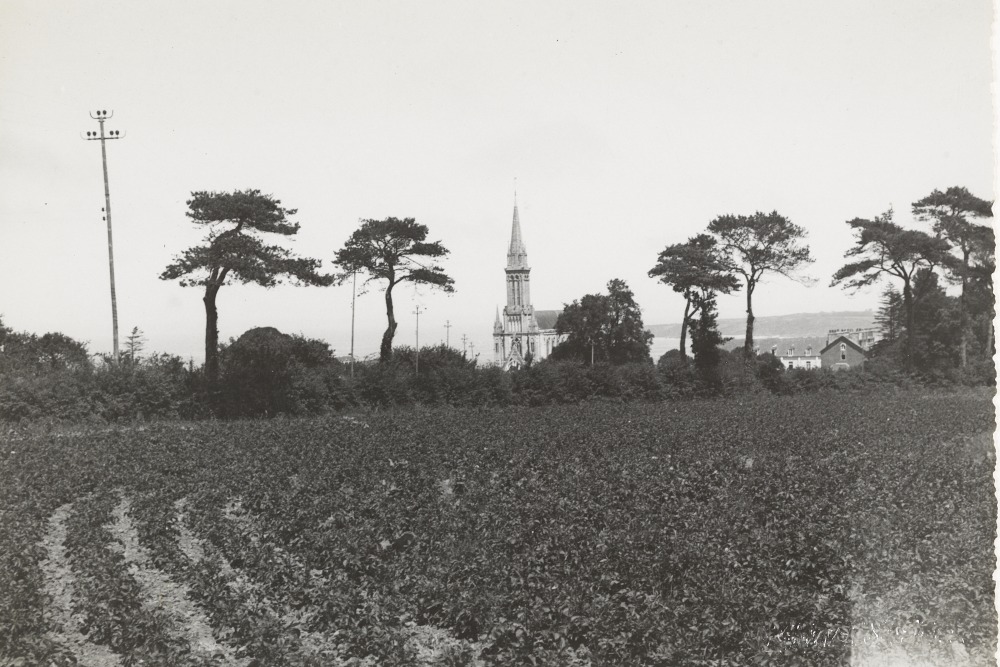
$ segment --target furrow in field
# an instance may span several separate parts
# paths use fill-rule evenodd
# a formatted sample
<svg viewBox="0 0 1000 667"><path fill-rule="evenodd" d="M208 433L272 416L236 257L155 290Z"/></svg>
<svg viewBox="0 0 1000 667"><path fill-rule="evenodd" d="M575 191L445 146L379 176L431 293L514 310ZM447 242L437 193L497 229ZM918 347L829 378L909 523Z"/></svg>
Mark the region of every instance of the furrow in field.
<svg viewBox="0 0 1000 667"><path fill-rule="evenodd" d="M448 630L428 625L407 625L399 630L412 659L419 665L433 665L456 661L476 667L485 664L479 657L484 647L483 642L473 642L456 638ZM336 585L321 570L310 570L299 558L276 545L268 544L268 548L282 567L291 571L295 580L309 582L321 592ZM240 499L230 500L224 510L224 516L256 545L263 545L259 536L263 532L259 520L244 508ZM289 622L299 623L304 621L312 611L304 608L285 615ZM303 641L306 646L314 646L313 642L323 637L315 633L303 633Z"/></svg>
<svg viewBox="0 0 1000 667"><path fill-rule="evenodd" d="M130 500L123 496L112 512L114 522L107 528L118 543L131 575L141 587L145 595L145 605L170 617L174 622L179 633L191 646L194 652L221 660L224 665L240 665L246 662L237 660L231 647L217 641L203 612L189 597L187 587L173 581L165 574L152 565L148 552L140 543L137 531L130 516Z"/></svg>
<svg viewBox="0 0 1000 667"><path fill-rule="evenodd" d="M230 593L235 597L242 598L244 609L254 609L258 628L269 629L280 628L284 631L280 641L286 655L298 655L304 659L323 660L322 664L338 665L343 662L341 644L335 637L319 632L312 632L304 629L307 619L303 610L279 609L268 599L262 586L251 578L242 568L235 567L215 548L198 537L190 527L186 499L180 499L176 503L179 548L194 566L204 562L210 562L225 581Z"/></svg>
<svg viewBox="0 0 1000 667"><path fill-rule="evenodd" d="M58 508L49 519L47 532L41 544L48 557L40 563L45 583L45 591L52 600L52 621L55 629L48 632L50 639L70 650L80 667L117 667L120 663L119 656L104 646L92 643L80 632L79 621L73 616L73 602L76 578L68 559L65 546L67 530L66 525L73 504L67 504Z"/></svg>

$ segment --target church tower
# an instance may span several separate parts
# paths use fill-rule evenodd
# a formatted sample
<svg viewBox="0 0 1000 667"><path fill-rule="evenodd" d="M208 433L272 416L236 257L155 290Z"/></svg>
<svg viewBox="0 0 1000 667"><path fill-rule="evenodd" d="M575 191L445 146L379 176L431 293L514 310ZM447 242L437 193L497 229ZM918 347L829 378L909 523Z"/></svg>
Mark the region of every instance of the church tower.
<svg viewBox="0 0 1000 667"><path fill-rule="evenodd" d="M507 303L504 309L505 331L512 332L526 333L530 331L534 322L534 314L530 296L530 268L527 263L527 254L522 237L517 204L515 199L511 236L507 257L506 275Z"/></svg>
<svg viewBox="0 0 1000 667"><path fill-rule="evenodd" d="M537 360L545 358L564 337L557 336L554 325L560 311L535 311L530 298L530 269L528 265L526 248L523 241L518 209L515 195L511 236L507 254L506 274L506 304L502 310L497 310L494 326L494 363L506 369L523 367L529 358Z"/></svg>

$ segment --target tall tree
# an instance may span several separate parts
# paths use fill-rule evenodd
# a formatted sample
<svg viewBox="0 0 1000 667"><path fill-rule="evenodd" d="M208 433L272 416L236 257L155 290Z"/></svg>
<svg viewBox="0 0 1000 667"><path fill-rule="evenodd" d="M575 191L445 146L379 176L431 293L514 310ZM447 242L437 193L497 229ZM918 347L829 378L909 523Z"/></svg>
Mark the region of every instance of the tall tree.
<svg viewBox="0 0 1000 667"><path fill-rule="evenodd" d="M995 233L992 227L981 227L975 241L970 265L967 285L969 293L966 305L975 322L983 343L983 356L991 361L995 355L994 346L993 324L995 317L995 299L993 277L995 270Z"/></svg>
<svg viewBox="0 0 1000 667"><path fill-rule="evenodd" d="M705 386L714 392L720 391L722 384L719 369L722 351L720 346L728 340L718 331L715 295L710 293L701 300L699 316L692 324L692 349L694 356L694 365Z"/></svg>
<svg viewBox="0 0 1000 667"><path fill-rule="evenodd" d="M638 304L634 301L634 295L625 282L619 279L613 279L607 283L608 294L589 294L565 306L556 323L556 329L561 334L567 334L567 339L555 347L552 354L553 359L572 359L619 364L634 362L651 361L649 350L653 335L645 329Z"/></svg>
<svg viewBox="0 0 1000 667"><path fill-rule="evenodd" d="M813 261L808 246L800 245L806 234L804 229L776 212L764 213L758 211L751 215L725 215L717 217L708 225L708 230L718 238L731 270L744 276L746 290L747 318L744 355L748 360L753 358L754 344L753 340L754 320L752 301L754 291L766 273L774 273L795 279L794 273L803 266Z"/></svg>
<svg viewBox="0 0 1000 667"><path fill-rule="evenodd" d="M186 250L159 275L162 280L179 280L181 285L204 287L203 301L206 313L205 368L208 381L214 385L219 376L217 295L222 286L232 283L254 283L269 289L287 279L302 285L329 285L332 278L319 273L320 260L296 257L284 247L265 244L258 234L264 233L291 236L298 232L300 224L287 221L297 210L283 208L280 201L255 189L230 192L195 191L187 202L189 209L186 214L195 224L207 227L209 231L204 243Z"/></svg>
<svg viewBox="0 0 1000 667"><path fill-rule="evenodd" d="M564 306L557 319L556 326L557 333L561 335L565 334L567 338L555 346L550 356L553 360L574 360L593 363L609 361L606 349L606 332L610 308L608 296L603 294L588 294Z"/></svg>
<svg viewBox="0 0 1000 667"><path fill-rule="evenodd" d="M645 329L641 314L641 310L634 298L634 294L622 279L611 279L607 285L610 308L608 338L608 358L611 363L618 364L633 362L651 362L650 347L654 335Z"/></svg>
<svg viewBox="0 0 1000 667"><path fill-rule="evenodd" d="M967 294L974 253L981 244L986 226L975 222L971 218L992 218L992 203L974 196L964 187L954 186L943 192L935 189L932 193L912 205L913 213L918 219L930 221L935 234L949 242L958 256L959 263L952 264L952 272L955 278L962 286L959 302L961 324L959 352L960 365L964 367L967 363L967 353L971 319Z"/></svg>
<svg viewBox="0 0 1000 667"><path fill-rule="evenodd" d="M895 342L901 336L903 313L902 294L890 283L883 292L881 304L875 318L875 323L880 327L881 339L887 343Z"/></svg>
<svg viewBox="0 0 1000 667"><path fill-rule="evenodd" d="M730 273L724 257L720 254L716 238L705 234L700 234L690 238L684 243L670 245L660 252L657 263L647 274L658 279L686 298L680 333L680 354L683 361L687 361L687 334L688 328L706 301L716 293L726 294L739 289L740 284L737 278Z"/></svg>
<svg viewBox="0 0 1000 667"><path fill-rule="evenodd" d="M923 268L918 271L913 280L913 309L914 313L913 360L915 368L925 372L953 368L959 363L959 350L955 344L961 337L962 322L958 312L959 306L958 299L948 296L939 284L939 275L931 269Z"/></svg>
<svg viewBox="0 0 1000 667"><path fill-rule="evenodd" d="M358 271L367 274L366 283L375 280L385 280L385 302L388 325L381 342L380 361L384 363L391 359L393 338L398 325L394 315L393 288L403 282L429 285L450 293L454 291L454 282L439 265L426 261L443 257L450 252L439 241L427 242L428 228L424 225L416 223L414 218L399 219L391 217L383 220L363 220L361 225L336 253L334 262L341 270L338 280L342 283Z"/></svg>
<svg viewBox="0 0 1000 667"><path fill-rule="evenodd" d="M903 284L903 309L906 322L906 332L904 352L904 364L908 367L912 366L913 339L914 335L913 280L919 270L930 268L941 263L948 251L948 243L921 231L905 229L893 222L893 209L887 211L871 220L856 218L847 222L855 234L855 246L847 251L845 258L859 258L844 265L834 275L830 285L843 284L845 288L855 291L878 282L884 275L899 278Z"/></svg>

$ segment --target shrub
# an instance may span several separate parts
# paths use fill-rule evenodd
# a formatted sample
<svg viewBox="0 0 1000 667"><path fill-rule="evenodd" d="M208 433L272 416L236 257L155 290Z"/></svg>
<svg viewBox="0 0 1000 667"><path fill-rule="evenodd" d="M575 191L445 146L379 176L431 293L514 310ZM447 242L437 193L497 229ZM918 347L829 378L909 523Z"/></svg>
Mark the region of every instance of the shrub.
<svg viewBox="0 0 1000 667"><path fill-rule="evenodd" d="M514 389L514 399L517 404L535 406L556 403L573 403L581 401L592 395L592 385L587 376L586 367L581 363L569 361L553 361L547 360L533 364L531 368L517 370L512 373Z"/></svg>
<svg viewBox="0 0 1000 667"><path fill-rule="evenodd" d="M271 327L250 329L220 351L221 373L217 406L220 415L228 417L315 414L324 412L334 407L343 407L353 402L341 375L341 364L334 359L332 351L325 342L300 336L284 334Z"/></svg>
<svg viewBox="0 0 1000 667"><path fill-rule="evenodd" d="M355 376L353 384L355 394L360 402L366 405L374 407L390 407L410 404L414 402L414 398L411 386L412 372L397 365L370 362L355 365Z"/></svg>

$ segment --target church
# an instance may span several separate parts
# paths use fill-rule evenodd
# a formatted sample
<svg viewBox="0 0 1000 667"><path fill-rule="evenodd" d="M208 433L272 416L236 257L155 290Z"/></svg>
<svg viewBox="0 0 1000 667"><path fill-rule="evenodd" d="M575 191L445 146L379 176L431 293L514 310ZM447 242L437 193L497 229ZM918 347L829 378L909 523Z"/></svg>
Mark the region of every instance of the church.
<svg viewBox="0 0 1000 667"><path fill-rule="evenodd" d="M529 358L536 361L548 357L556 345L567 337L557 334L555 327L560 310L545 310L535 311L530 300L530 269L527 262L527 255L521 232L517 205L515 197L511 237L507 255L506 278L506 304L501 315L498 307L494 327L494 363L506 370L522 368Z"/></svg>

